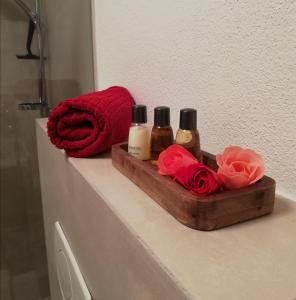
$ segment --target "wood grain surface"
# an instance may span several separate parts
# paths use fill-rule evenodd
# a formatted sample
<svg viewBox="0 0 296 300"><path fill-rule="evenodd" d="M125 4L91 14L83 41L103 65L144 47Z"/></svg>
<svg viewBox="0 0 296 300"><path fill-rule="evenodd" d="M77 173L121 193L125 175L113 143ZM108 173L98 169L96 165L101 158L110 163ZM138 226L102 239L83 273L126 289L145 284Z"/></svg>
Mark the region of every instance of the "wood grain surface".
<svg viewBox="0 0 296 300"><path fill-rule="evenodd" d="M162 176L158 174L157 167L148 161L141 161L128 154L126 144L117 144L112 147L112 160L113 166L126 176L144 191L155 201L166 210L180 222L185 225L194 229L208 231L231 225L272 213L274 205L275 193L275 182L272 178L265 176L258 182L251 186L237 190L220 192L215 194L204 197L198 197L193 195L187 190L167 176ZM217 168L215 156L202 150L202 162L216 171Z"/></svg>

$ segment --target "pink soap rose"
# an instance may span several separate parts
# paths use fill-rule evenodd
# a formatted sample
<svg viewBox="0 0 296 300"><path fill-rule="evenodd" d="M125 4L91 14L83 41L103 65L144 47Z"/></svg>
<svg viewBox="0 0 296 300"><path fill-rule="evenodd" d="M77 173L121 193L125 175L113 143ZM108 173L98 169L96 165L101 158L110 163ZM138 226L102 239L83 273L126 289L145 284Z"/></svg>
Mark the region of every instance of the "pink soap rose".
<svg viewBox="0 0 296 300"><path fill-rule="evenodd" d="M191 193L197 196L205 196L213 193L217 191L220 187L218 176L215 172L203 164L198 162L188 166L180 168L176 173L175 180L182 184L185 188L191 191Z"/></svg>
<svg viewBox="0 0 296 300"><path fill-rule="evenodd" d="M174 144L170 146L165 150L160 153L159 158L157 163L159 170L158 169L159 174L164 175L175 176L176 172L179 168L184 167L197 162L196 158L188 151L183 147L177 144Z"/></svg>
<svg viewBox="0 0 296 300"><path fill-rule="evenodd" d="M226 147L222 154L217 154L216 159L217 163L219 167L217 172L222 183L225 188L230 189L238 189L255 183L264 176L264 163L262 157L254 151L250 149L245 149L238 146Z"/></svg>

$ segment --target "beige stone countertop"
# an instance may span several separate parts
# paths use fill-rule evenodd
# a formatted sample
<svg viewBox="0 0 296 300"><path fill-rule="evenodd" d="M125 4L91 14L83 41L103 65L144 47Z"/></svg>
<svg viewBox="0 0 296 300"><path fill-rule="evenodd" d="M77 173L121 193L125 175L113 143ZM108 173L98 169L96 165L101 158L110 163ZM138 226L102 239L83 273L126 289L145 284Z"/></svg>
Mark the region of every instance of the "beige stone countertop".
<svg viewBox="0 0 296 300"><path fill-rule="evenodd" d="M199 231L188 228L177 221L127 178L113 167L110 156L106 154L97 158L85 159L68 158L70 162L113 211L116 216L125 224L130 231L169 275L180 288L187 294L189 299L235 299L243 300L264 299L289 300L296 299L296 203L277 196L274 214L243 223L214 231L208 232ZM41 119L36 122L46 131L46 119Z"/></svg>

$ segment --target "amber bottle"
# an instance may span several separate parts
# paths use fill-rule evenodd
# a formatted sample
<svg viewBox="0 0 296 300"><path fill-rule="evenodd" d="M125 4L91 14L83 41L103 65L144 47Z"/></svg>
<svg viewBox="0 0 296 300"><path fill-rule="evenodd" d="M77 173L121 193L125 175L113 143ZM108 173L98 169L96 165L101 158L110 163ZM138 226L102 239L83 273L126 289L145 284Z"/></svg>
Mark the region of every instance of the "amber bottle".
<svg viewBox="0 0 296 300"><path fill-rule="evenodd" d="M168 147L173 144L174 140L173 133L173 131L170 125L170 108L165 106L159 106L161 107L156 107L154 110L154 125L152 129L151 136L151 159L153 160L157 160L160 153Z"/></svg>
<svg viewBox="0 0 296 300"><path fill-rule="evenodd" d="M184 147L190 152L200 161L201 159L200 138L199 133L197 129L197 113L195 109L189 108L185 108L181 110L180 111L180 121L179 130L177 131L176 138L176 143Z"/></svg>

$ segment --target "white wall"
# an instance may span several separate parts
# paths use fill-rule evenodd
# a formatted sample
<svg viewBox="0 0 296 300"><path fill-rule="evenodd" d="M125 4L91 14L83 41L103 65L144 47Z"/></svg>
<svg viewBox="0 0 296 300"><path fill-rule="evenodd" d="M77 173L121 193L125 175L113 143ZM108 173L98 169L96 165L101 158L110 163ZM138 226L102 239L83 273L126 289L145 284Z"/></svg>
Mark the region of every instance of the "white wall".
<svg viewBox="0 0 296 300"><path fill-rule="evenodd" d="M253 0L211 0L95 0L95 29L98 87L102 89L111 85L123 85L130 89L137 102L148 104L151 121L153 107L160 105L169 105L172 110L172 123L175 130L178 125L179 109L185 107L195 107L198 111L198 125L203 149L216 153L231 144L253 148L264 156L267 168L267 174L275 178L278 184L278 192L292 199L296 199L296 27L296 1L268 0L263 1Z"/></svg>

